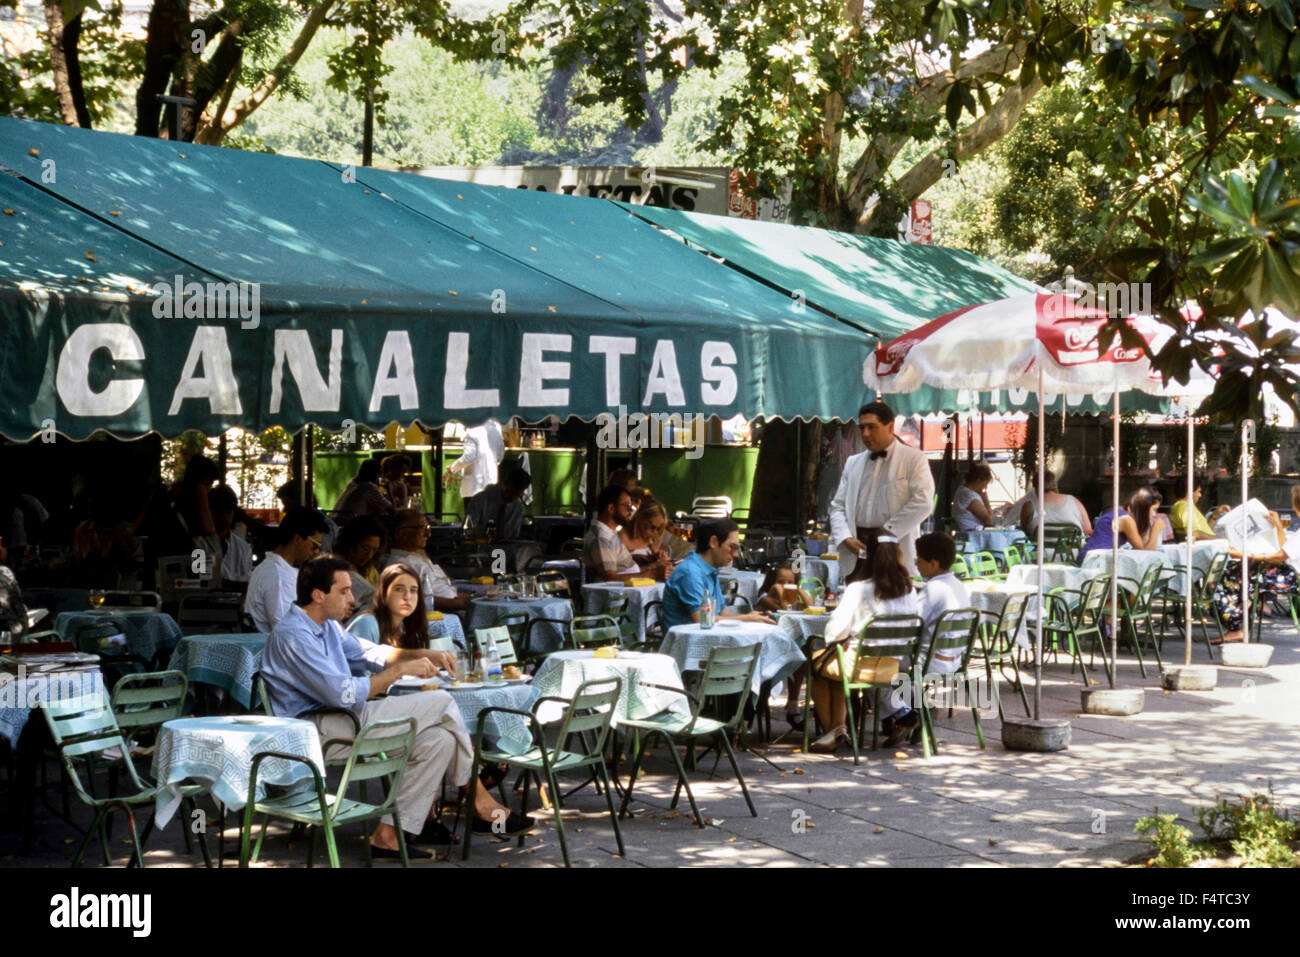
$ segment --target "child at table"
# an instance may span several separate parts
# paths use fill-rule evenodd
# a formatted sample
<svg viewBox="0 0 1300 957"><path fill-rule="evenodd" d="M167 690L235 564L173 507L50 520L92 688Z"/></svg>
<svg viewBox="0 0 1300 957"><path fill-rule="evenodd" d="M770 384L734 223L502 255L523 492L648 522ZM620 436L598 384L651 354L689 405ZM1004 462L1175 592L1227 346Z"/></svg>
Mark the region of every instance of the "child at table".
<svg viewBox="0 0 1300 957"><path fill-rule="evenodd" d="M797 578L790 562L783 562L767 573L760 587L756 607L756 611L773 612L790 607L785 598L785 587L797 585ZM814 603L805 591L798 589L794 604L798 608L806 608Z"/></svg>
<svg viewBox="0 0 1300 957"><path fill-rule="evenodd" d="M971 608L970 594L965 584L951 572L956 556L956 543L949 534L939 531L920 536L915 543L917 570L927 582L920 592L920 614L925 624L917 661L924 662L939 619L946 612ZM891 747L899 746L919 725L920 715L905 702L901 690L891 692L888 705L882 708L882 726L888 733L887 745ZM963 657L959 649L935 652L926 670L926 674L952 674L960 669Z"/></svg>

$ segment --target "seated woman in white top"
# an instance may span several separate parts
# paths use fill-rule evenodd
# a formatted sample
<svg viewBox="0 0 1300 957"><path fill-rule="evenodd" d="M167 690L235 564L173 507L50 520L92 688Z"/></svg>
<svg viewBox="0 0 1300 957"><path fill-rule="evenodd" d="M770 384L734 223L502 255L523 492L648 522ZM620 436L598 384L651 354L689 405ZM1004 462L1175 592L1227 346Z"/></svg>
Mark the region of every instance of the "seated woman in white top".
<svg viewBox="0 0 1300 957"><path fill-rule="evenodd" d="M1058 492L1058 480L1055 474L1049 471L1045 473L1044 490L1044 507L1047 524L1071 524L1080 528L1086 538L1093 533L1092 523L1082 503L1076 497ZM1031 539L1035 538L1037 533L1037 502L1035 497L1022 506L1020 517L1020 526Z"/></svg>
<svg viewBox="0 0 1300 957"><path fill-rule="evenodd" d="M863 627L876 615L917 614L920 603L897 541L889 536L881 536L877 541L870 580L849 584L841 596L839 605L828 622L825 634L827 649L814 653L811 695L818 719L829 731L811 745L812 750L833 753L841 743L847 743L846 706L840 679L825 676L824 668L827 661L836 661L835 644L845 642L845 666L854 670L856 663L857 639Z"/></svg>
<svg viewBox="0 0 1300 957"><path fill-rule="evenodd" d="M973 463L967 471L963 485L958 488L953 500L953 516L959 531L978 531L985 527L994 525L994 517L987 496L987 489L992 480L991 470L986 463L979 461Z"/></svg>

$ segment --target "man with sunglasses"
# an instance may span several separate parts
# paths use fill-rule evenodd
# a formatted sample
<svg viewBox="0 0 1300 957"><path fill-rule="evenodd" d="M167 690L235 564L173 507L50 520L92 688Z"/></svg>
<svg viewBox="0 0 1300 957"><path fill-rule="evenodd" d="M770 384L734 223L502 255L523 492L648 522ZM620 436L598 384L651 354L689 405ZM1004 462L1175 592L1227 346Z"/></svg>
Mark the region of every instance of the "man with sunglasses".
<svg viewBox="0 0 1300 957"><path fill-rule="evenodd" d="M286 512L277 529L279 543L251 573L243 609L252 617L258 632L270 633L277 623L287 614L297 597L298 568L320 553L328 525L323 514L315 508L295 507Z"/></svg>
<svg viewBox="0 0 1300 957"><path fill-rule="evenodd" d="M420 510L405 509L397 512L394 539L394 547L385 560L386 564L404 563L409 565L419 573L421 589L427 608L433 610L458 612L466 609L472 596L467 593L458 592L445 572L429 558L426 549L430 531L426 517Z"/></svg>
<svg viewBox="0 0 1300 957"><path fill-rule="evenodd" d="M663 602L664 623L668 629L681 624L699 623L700 607L706 596L712 596L715 613L718 617L733 617L742 620L773 624L773 619L762 613L739 614L725 607L717 570L731 563L740 551L739 527L732 519L720 518L701 522L696 529L696 550L676 566L665 587Z"/></svg>

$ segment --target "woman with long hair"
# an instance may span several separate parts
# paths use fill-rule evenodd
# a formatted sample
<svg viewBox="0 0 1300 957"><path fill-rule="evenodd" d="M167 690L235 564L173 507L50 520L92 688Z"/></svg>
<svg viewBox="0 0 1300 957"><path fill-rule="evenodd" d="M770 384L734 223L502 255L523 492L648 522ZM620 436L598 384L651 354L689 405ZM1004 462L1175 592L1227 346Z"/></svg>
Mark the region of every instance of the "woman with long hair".
<svg viewBox="0 0 1300 957"><path fill-rule="evenodd" d="M829 731L810 745L813 751L831 753L849 740L845 720L847 710L838 669L836 646L842 644L844 651L844 665L854 674L857 663L857 639L863 628L876 616L918 614L919 601L897 540L887 536L877 539L870 579L849 584L845 589L835 612L829 620L825 635L826 647L813 654L811 696L817 718Z"/></svg>
<svg viewBox="0 0 1300 957"><path fill-rule="evenodd" d="M1117 527L1121 546L1126 543L1139 550L1153 550L1160 546L1168 521L1157 513L1162 497L1157 490L1145 485L1134 492L1125 508L1119 509ZM1113 547L1112 532L1112 521L1116 516L1114 508L1105 510L1098 518L1093 530L1080 553L1080 562L1087 553L1097 550L1109 550Z"/></svg>
<svg viewBox="0 0 1300 957"><path fill-rule="evenodd" d="M427 618L418 574L409 564L397 563L386 567L380 575L373 611L358 616L348 628L351 632L372 641L406 649L420 649L428 647L428 631Z"/></svg>
<svg viewBox="0 0 1300 957"><path fill-rule="evenodd" d="M630 523L619 531L619 536L635 561L648 573L664 581L672 572L674 567L665 545L665 538L668 525L668 516L665 507L657 501L647 500L634 514ZM662 577L657 571L663 569Z"/></svg>

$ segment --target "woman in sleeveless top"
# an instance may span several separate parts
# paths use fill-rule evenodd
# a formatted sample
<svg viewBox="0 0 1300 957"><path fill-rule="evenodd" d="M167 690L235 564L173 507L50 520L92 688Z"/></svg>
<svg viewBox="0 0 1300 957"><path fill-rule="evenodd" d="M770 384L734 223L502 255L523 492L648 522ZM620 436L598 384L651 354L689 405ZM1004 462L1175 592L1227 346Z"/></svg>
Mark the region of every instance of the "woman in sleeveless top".
<svg viewBox="0 0 1300 957"><path fill-rule="evenodd" d="M1158 514L1158 508L1162 500L1160 493L1149 486L1136 490L1128 503L1128 509L1119 509L1117 525L1121 548L1125 543L1139 550L1154 550L1161 542L1166 520ZM1099 516L1092 533L1087 540L1080 554L1080 562L1087 553L1096 550L1109 550L1113 547L1112 532L1112 521L1115 517L1115 509L1108 509Z"/></svg>
<svg viewBox="0 0 1300 957"><path fill-rule="evenodd" d="M1050 471L1045 473L1044 488L1044 511L1047 524L1070 524L1080 528L1085 537L1093 534L1093 527L1086 510L1076 497L1058 492L1058 477ZM1035 538L1037 533L1037 501L1034 497L1022 507L1020 524L1022 529L1031 540Z"/></svg>

